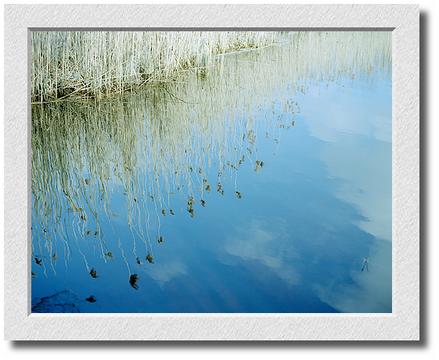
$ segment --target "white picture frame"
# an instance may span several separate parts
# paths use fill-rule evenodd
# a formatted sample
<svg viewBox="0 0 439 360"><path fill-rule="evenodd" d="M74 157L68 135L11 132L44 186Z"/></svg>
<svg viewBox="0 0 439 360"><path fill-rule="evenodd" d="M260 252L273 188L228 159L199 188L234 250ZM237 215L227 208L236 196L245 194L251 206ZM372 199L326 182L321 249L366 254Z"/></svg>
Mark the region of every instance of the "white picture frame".
<svg viewBox="0 0 439 360"><path fill-rule="evenodd" d="M419 183L419 10L417 5L164 5L8 5L5 9L5 287L5 337L9 340L243 340L265 341L270 340L297 341L321 340L420 341ZM53 314L32 314L30 310L31 288L30 259L30 207L31 201L30 122L29 47L30 31L40 29L174 29L266 29L337 30L376 29L392 31L392 285L392 314Z"/></svg>

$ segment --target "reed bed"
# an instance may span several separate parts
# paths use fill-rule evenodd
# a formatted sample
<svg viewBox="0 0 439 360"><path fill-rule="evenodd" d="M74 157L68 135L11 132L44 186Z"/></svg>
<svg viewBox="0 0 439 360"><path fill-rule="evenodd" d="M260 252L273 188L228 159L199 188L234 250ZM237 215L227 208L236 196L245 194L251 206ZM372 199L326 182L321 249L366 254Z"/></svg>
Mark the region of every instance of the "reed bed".
<svg viewBox="0 0 439 360"><path fill-rule="evenodd" d="M77 32L32 32L32 72L31 87L32 101L48 101L72 96L99 97L113 93L119 93L127 89L148 83L165 81L173 77L179 70L195 67L205 67L211 64L215 55L244 48L255 48L275 42L281 35L276 32L187 32L183 31L169 32L111 32Z"/></svg>
<svg viewBox="0 0 439 360"><path fill-rule="evenodd" d="M166 231L166 225L172 221L171 210L179 216L191 216L186 211L186 200L193 197L195 213L203 210L199 203L206 195L206 180L216 195L216 184L231 179L235 186L227 191L246 191L239 187L239 166L254 168L256 160L264 159L258 151L260 135L272 139L274 145L281 142L282 134L291 124L300 107L294 100L296 92L306 92L307 84L314 81L322 83L336 81L341 78L366 77L374 70L389 74L391 70L391 51L390 34L374 32L348 33L297 33L289 34L287 43L258 50L218 55L209 70L190 68L174 77L172 82L155 83L139 91L100 101L62 102L32 106L32 151L33 251L52 265L52 253L64 254L64 258L68 258L71 246L83 247L87 232L96 233L96 245L103 257L111 250L115 240L122 238L112 220L120 212L125 213L132 240L131 246L119 243L120 252L128 266L139 256L153 253L155 240ZM122 210L112 203L113 194L124 192L126 208ZM112 234L103 234L103 222L112 227ZM274 117L280 107L285 115ZM86 251L83 251L84 262L88 268Z"/></svg>

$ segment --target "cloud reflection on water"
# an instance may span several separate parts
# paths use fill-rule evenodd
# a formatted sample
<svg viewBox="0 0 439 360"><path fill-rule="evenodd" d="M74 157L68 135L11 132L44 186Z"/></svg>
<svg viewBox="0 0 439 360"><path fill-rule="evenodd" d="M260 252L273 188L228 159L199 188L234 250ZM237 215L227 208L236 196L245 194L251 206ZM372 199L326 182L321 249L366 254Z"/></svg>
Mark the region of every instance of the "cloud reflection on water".
<svg viewBox="0 0 439 360"><path fill-rule="evenodd" d="M273 231L273 226L268 227L264 225L264 221L253 219L249 224L245 224L229 236L225 244L225 250L228 254L242 258L245 261L256 261L264 265L268 270L273 272L280 278L290 285L297 285L300 281L300 276L292 265L286 262L285 258L291 258L291 255L294 251L294 247L289 240L288 234L285 229L280 226ZM284 253L288 253L288 256Z"/></svg>

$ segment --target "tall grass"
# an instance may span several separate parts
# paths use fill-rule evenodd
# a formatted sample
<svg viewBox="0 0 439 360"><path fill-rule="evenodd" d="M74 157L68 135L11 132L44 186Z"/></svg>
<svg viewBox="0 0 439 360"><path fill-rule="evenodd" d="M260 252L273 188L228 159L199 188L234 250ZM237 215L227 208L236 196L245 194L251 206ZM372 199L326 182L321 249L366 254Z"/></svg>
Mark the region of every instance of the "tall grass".
<svg viewBox="0 0 439 360"><path fill-rule="evenodd" d="M121 92L125 89L151 82L164 81L180 70L192 67L205 67L211 63L214 55L243 48L254 48L273 43L281 34L274 32L186 32L182 31L168 32L128 32L108 31L106 32L32 32L32 101L43 101L57 99L73 95L92 97L100 97L115 92Z"/></svg>

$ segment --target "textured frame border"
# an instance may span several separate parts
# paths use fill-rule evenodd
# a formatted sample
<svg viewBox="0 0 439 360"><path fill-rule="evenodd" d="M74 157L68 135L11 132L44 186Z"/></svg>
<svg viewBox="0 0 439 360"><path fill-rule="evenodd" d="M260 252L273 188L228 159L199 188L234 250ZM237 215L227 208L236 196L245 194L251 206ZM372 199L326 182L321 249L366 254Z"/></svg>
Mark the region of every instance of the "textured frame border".
<svg viewBox="0 0 439 360"><path fill-rule="evenodd" d="M302 340L404 340L415 341L420 339L419 216L419 22L419 9L416 5L149 5L6 5L5 10L5 338L9 340ZM392 193L392 240L393 314L114 314L30 314L30 273L29 269L30 219L30 99L28 81L29 67L28 48L30 30L39 28L54 29L90 28L125 29L226 29L329 29L333 30L382 29L392 31Z"/></svg>

